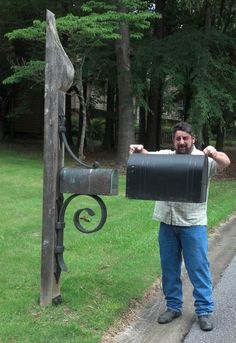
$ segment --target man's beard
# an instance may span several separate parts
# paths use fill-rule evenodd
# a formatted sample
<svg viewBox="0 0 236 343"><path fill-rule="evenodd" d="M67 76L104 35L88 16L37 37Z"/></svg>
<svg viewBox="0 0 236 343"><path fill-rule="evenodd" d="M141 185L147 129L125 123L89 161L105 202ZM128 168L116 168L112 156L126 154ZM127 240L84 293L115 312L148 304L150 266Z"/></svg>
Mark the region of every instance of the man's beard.
<svg viewBox="0 0 236 343"><path fill-rule="evenodd" d="M176 154L191 154L191 153L193 149L193 145L190 147L184 146L176 147Z"/></svg>

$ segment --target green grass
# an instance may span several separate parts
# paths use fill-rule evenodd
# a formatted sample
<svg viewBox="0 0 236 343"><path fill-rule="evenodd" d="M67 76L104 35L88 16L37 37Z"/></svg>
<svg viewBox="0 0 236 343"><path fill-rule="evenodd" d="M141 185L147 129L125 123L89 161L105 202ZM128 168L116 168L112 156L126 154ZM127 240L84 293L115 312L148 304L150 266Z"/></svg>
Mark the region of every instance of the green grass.
<svg viewBox="0 0 236 343"><path fill-rule="evenodd" d="M42 308L38 305L40 286L41 225L42 214L42 172L43 166L40 157L0 147L0 211L1 215L0 228L0 343L36 342L91 343L99 342L104 332L112 325L116 325L121 315L138 299L142 296L160 274L159 256L156 241L158 223L152 220L153 201L126 200L125 195L125 177L120 175L120 195L113 197L103 197L108 210L107 222L101 231L88 235L79 232L73 227L72 219L75 209L87 202L86 197L78 198L70 204L66 215L65 248L64 259L69 269L69 273L63 273L61 280L62 305ZM219 222L225 220L236 208L236 181L216 181L211 184L209 207L209 228L213 229Z"/></svg>

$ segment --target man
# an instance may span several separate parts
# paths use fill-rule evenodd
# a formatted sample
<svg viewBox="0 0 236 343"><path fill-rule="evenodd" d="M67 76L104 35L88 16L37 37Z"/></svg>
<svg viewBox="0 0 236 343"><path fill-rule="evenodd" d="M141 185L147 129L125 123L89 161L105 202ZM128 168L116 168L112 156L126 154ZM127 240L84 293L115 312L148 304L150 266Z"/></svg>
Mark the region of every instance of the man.
<svg viewBox="0 0 236 343"><path fill-rule="evenodd" d="M167 310L159 316L158 321L162 325L170 322L182 314L182 289L181 272L182 258L183 258L188 274L190 280L193 286L193 291L195 311L198 318L200 328L205 331L209 331L213 329L213 324L211 316L213 311L212 284L208 256L207 219L207 202L203 203L187 203L163 201L156 201L153 218L160 221L159 239L162 274L163 291L165 296ZM214 147L210 146L201 151L195 148L195 136L191 125L185 122L180 122L173 127L173 141L175 150L161 150L157 152L149 152L140 145L130 145L130 153L156 153L173 155L174 154L206 154L208 157L208 178L227 167L231 163L228 157L225 153L217 151Z"/></svg>

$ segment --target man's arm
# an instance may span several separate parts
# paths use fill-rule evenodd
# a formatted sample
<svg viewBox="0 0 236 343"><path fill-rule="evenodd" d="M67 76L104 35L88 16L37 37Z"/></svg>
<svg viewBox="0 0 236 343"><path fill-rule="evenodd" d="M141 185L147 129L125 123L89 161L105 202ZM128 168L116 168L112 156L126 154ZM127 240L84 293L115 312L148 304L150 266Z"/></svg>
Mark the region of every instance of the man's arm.
<svg viewBox="0 0 236 343"><path fill-rule="evenodd" d="M214 147L209 145L203 150L204 154L205 154L213 159L214 159L218 166L218 169L221 170L222 170L229 166L230 164L231 163L229 158L225 153L217 151Z"/></svg>
<svg viewBox="0 0 236 343"><path fill-rule="evenodd" d="M149 151L144 148L143 145L139 144L133 144L131 145L130 146L129 153L131 154L135 153L150 154L174 154L175 152L173 150L167 149L156 151Z"/></svg>

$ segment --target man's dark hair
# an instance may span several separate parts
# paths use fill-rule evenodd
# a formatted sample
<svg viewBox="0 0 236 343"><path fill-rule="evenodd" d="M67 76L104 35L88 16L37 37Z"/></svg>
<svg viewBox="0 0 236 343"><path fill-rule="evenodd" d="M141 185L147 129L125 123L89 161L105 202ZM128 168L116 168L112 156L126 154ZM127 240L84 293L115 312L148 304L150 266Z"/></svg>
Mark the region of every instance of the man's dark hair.
<svg viewBox="0 0 236 343"><path fill-rule="evenodd" d="M186 132L192 136L193 137L195 136L194 131L191 125L186 122L180 122L176 124L175 124L172 131L173 138L177 130L178 131L182 131Z"/></svg>

